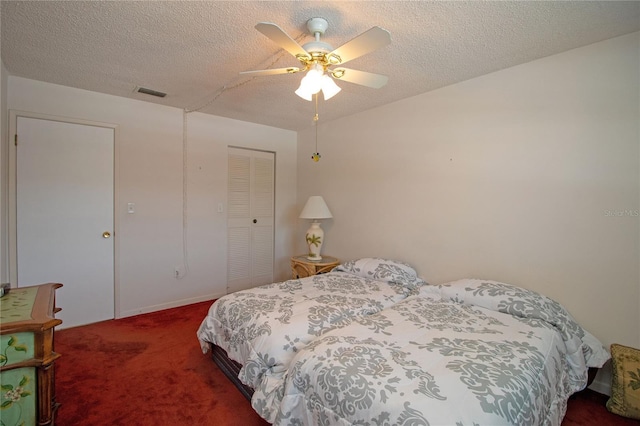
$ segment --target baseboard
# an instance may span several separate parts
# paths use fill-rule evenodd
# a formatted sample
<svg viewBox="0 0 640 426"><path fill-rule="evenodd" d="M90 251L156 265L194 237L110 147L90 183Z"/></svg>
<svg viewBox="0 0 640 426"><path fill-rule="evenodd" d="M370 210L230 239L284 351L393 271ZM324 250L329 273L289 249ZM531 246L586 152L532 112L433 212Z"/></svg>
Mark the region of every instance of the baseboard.
<svg viewBox="0 0 640 426"><path fill-rule="evenodd" d="M162 304L154 305L127 311L120 312L120 315L116 318L124 318L137 315L159 311L188 305L219 298L225 295L225 293L214 293L212 294L174 301Z"/></svg>
<svg viewBox="0 0 640 426"><path fill-rule="evenodd" d="M611 387L612 375L611 362L609 359L602 367L598 369L597 374L595 378L589 387L589 389L604 395L611 396Z"/></svg>
<svg viewBox="0 0 640 426"><path fill-rule="evenodd" d="M611 396L611 383L609 379L609 381L600 379L601 378L597 377L596 378L593 382L589 387L589 389L604 395Z"/></svg>

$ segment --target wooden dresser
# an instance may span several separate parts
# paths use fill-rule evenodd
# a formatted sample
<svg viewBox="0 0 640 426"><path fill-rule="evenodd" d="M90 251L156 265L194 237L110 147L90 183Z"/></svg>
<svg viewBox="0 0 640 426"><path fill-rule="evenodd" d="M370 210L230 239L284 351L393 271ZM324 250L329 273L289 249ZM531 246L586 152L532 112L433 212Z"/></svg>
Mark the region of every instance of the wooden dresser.
<svg viewBox="0 0 640 426"><path fill-rule="evenodd" d="M54 328L63 322L54 316L59 310L55 305L55 291L63 285L55 282L31 287L13 288L0 299L0 402L2 423L7 425L12 424L37 425L41 426L54 424L55 412L58 405L55 400L55 384L54 361L61 356L54 351Z"/></svg>

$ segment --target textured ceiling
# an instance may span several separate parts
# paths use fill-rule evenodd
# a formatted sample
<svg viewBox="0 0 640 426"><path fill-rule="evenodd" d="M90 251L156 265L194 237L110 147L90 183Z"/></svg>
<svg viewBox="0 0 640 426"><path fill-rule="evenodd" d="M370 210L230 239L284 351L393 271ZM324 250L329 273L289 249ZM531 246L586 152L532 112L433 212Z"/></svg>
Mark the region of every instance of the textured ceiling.
<svg viewBox="0 0 640 426"><path fill-rule="evenodd" d="M640 30L640 2L593 1L357 1L207 1L30 1L24 2L1 0L1 58L9 74L74 87L288 129L301 130L313 125L314 105L294 95L303 74L248 77L239 75L240 71L296 66L300 63L253 27L259 22L274 22L301 44L312 39L304 26L310 17L324 17L330 25L322 40L336 48L375 25L391 32L392 44L350 62L347 67L389 76L389 83L380 90L338 81L343 91L326 102L320 101L320 119L325 122L491 72L592 43ZM163 99L135 92L138 86L168 93Z"/></svg>

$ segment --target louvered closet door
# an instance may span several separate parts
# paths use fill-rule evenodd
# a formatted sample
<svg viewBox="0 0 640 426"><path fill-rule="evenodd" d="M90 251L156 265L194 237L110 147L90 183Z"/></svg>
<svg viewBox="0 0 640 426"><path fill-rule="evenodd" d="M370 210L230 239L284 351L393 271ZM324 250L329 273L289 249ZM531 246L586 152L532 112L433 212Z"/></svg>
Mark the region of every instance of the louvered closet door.
<svg viewBox="0 0 640 426"><path fill-rule="evenodd" d="M274 173L275 153L234 148L229 148L228 159L228 278L227 290L228 293L273 282L274 244Z"/></svg>

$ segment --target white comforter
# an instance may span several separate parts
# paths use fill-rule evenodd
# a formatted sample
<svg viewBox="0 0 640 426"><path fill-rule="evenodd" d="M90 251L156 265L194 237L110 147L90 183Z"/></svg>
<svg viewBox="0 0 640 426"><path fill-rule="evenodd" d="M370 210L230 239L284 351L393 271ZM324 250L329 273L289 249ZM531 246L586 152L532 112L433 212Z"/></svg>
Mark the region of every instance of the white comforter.
<svg viewBox="0 0 640 426"><path fill-rule="evenodd" d="M325 333L299 351L270 403L278 404L274 425L559 425L565 413L567 400L571 394L586 387L587 367L600 367L610 357L602 345L575 322L564 308L550 299L530 291L492 281L462 280L445 286L424 286L419 296L412 296L376 314L356 319L349 325Z"/></svg>
<svg viewBox="0 0 640 426"><path fill-rule="evenodd" d="M203 352L208 351L210 342L224 349L230 358L243 365L238 378L246 385L254 389L252 404L255 410L267 420L273 421L276 392L282 389L282 377L294 355L314 339L330 330L345 326L356 318L376 313L416 293L425 282L417 277L415 270L403 263L382 259L369 258L345 263L337 267L330 273L263 286L230 294L218 299L211 307L197 333Z"/></svg>

